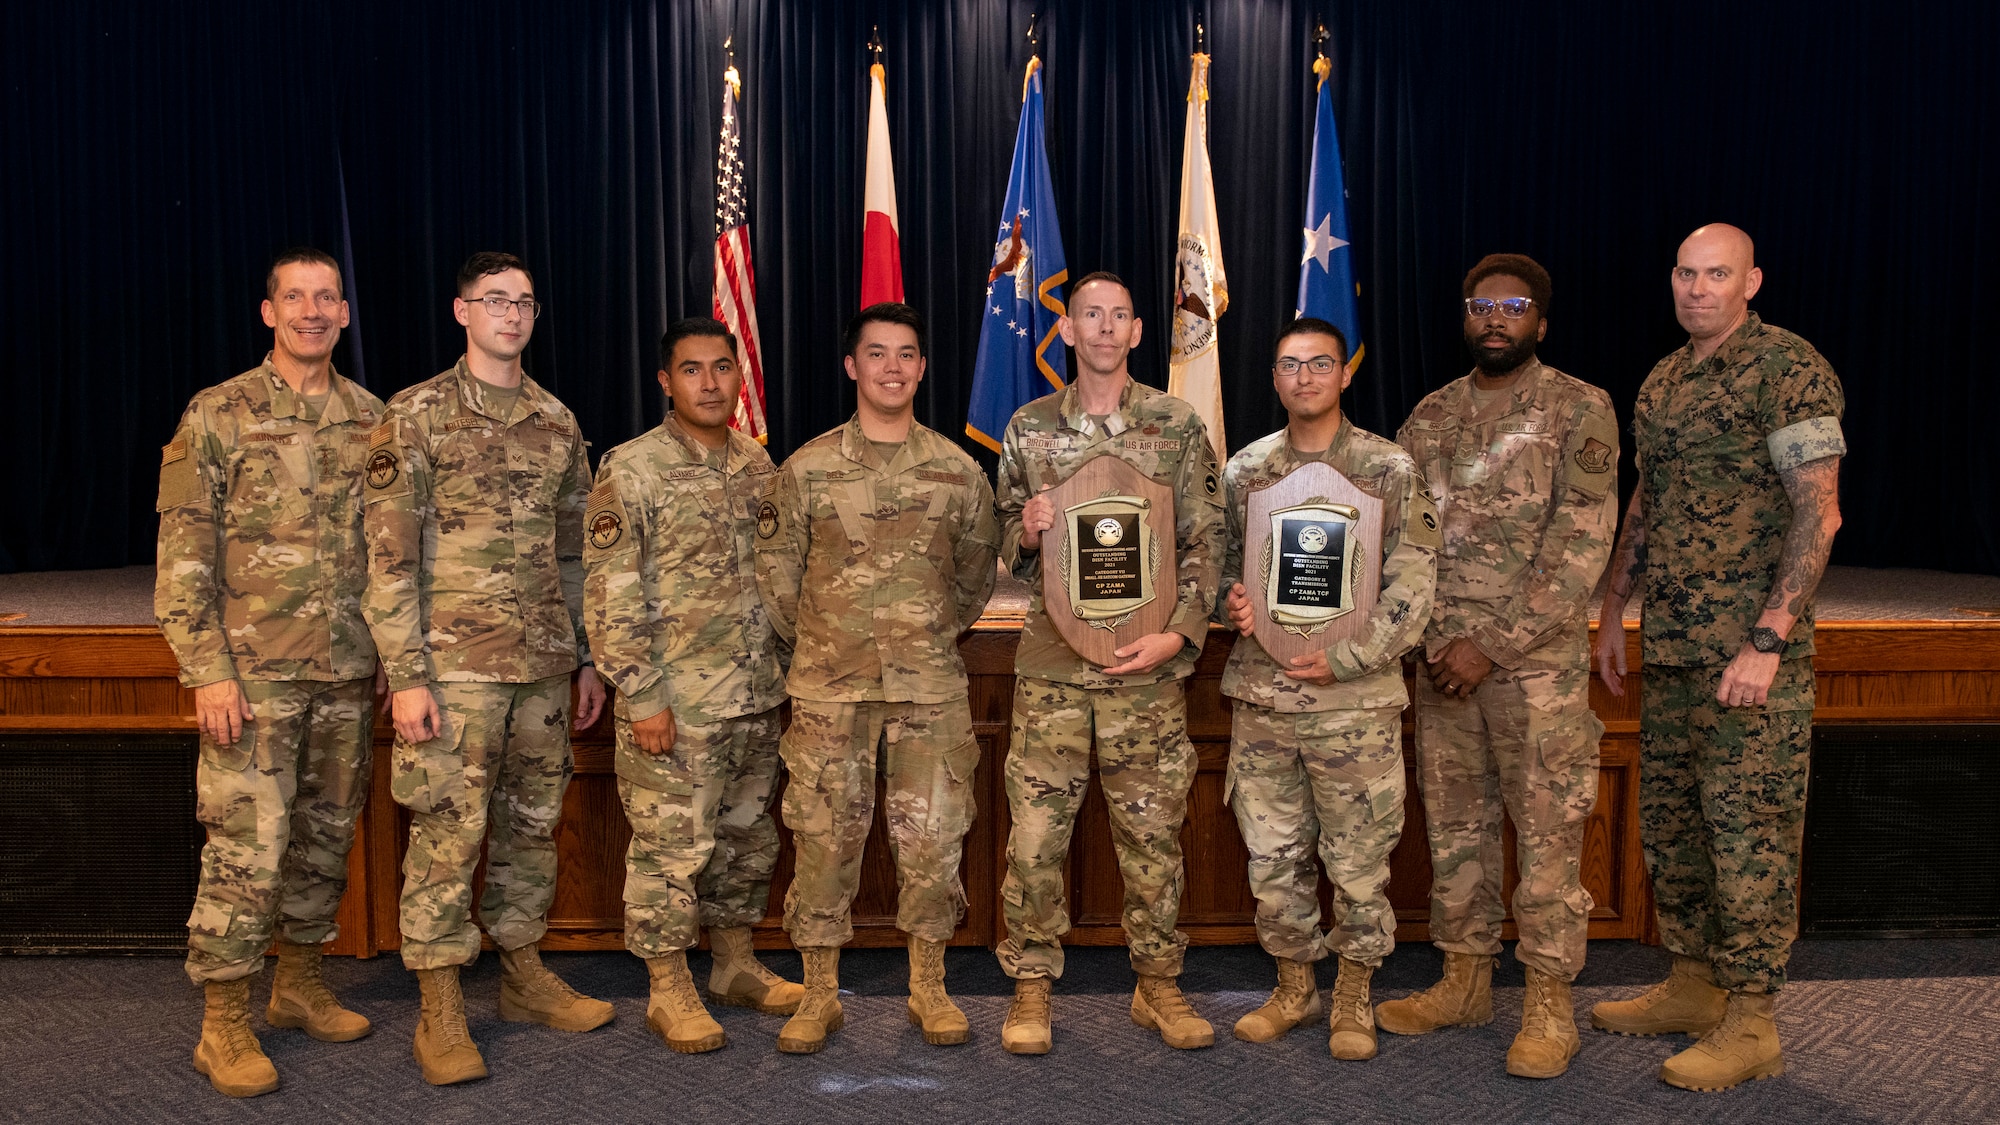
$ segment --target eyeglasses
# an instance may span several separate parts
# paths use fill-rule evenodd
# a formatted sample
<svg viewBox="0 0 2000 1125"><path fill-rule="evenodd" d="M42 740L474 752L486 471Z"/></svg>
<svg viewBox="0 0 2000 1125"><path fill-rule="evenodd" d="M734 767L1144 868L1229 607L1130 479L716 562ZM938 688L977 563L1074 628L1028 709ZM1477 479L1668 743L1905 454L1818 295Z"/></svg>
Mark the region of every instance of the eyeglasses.
<svg viewBox="0 0 2000 1125"><path fill-rule="evenodd" d="M1334 357L1322 354L1303 361L1292 357L1284 357L1277 360L1273 366L1274 372L1285 377L1296 376L1302 368L1316 374L1325 375L1334 372L1340 365L1340 361Z"/></svg>
<svg viewBox="0 0 2000 1125"><path fill-rule="evenodd" d="M1507 319L1518 319L1523 318L1534 303L1533 298L1521 297L1497 300L1485 298L1468 298L1464 300L1464 306L1468 317L1479 319L1490 317L1497 307Z"/></svg>
<svg viewBox="0 0 2000 1125"><path fill-rule="evenodd" d="M505 317L510 306L518 307L522 320L534 320L545 311L545 306L532 298L526 298L515 300L497 296L486 296L474 298L463 298L468 304L475 303L483 304L489 315L496 317Z"/></svg>

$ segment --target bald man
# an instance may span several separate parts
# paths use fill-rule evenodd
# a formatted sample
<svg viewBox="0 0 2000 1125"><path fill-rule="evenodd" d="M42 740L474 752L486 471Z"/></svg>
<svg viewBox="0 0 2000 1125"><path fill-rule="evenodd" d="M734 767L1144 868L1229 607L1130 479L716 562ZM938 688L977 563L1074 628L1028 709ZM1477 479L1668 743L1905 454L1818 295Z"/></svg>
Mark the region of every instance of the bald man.
<svg viewBox="0 0 2000 1125"><path fill-rule="evenodd" d="M1639 391L1633 424L1638 472L1601 609L1595 668L1613 695L1625 694L1624 606L1642 578L1647 592L1642 609L1641 826L1663 943L1675 957L1670 977L1637 999L1596 1004L1591 1021L1599 1029L1627 1035L1693 1034L1701 1039L1663 1063L1660 1079L1686 1089L1719 1090L1784 1072L1772 1008L1797 931L1797 893L1814 699L1812 601L1840 521L1836 487L1844 445L1841 384L1825 359L1802 338L1762 322L1747 306L1763 282L1749 235L1730 225L1697 228L1681 245L1671 277L1677 316L1690 341L1657 364Z"/></svg>

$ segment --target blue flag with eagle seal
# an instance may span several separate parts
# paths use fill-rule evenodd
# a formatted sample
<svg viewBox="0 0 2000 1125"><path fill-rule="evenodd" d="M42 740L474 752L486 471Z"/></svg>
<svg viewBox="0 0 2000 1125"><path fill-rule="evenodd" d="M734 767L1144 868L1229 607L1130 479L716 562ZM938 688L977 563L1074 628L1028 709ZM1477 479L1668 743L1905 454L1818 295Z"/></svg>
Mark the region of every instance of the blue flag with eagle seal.
<svg viewBox="0 0 2000 1125"><path fill-rule="evenodd" d="M1037 56L1028 63L1023 103L1007 189L985 291L981 329L966 434L997 454L1007 423L1020 406L1066 385L1066 355L1055 325L1066 310L1061 287L1068 279L1044 142L1041 64Z"/></svg>
<svg viewBox="0 0 2000 1125"><path fill-rule="evenodd" d="M1324 318L1339 328L1348 341L1348 371L1357 371L1365 353L1361 333L1340 152L1329 84L1330 62L1323 57L1314 62L1314 71L1318 76L1318 97L1296 315Z"/></svg>

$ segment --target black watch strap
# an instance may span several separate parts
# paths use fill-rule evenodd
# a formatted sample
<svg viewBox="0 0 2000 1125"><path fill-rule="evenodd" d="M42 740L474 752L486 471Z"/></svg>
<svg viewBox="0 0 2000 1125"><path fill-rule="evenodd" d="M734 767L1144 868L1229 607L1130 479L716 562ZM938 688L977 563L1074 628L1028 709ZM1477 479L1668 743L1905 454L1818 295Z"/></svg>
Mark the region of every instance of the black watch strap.
<svg viewBox="0 0 2000 1125"><path fill-rule="evenodd" d="M1751 630L1749 641L1752 648L1761 653L1772 654L1782 652L1786 646L1786 640L1776 630L1758 625Z"/></svg>

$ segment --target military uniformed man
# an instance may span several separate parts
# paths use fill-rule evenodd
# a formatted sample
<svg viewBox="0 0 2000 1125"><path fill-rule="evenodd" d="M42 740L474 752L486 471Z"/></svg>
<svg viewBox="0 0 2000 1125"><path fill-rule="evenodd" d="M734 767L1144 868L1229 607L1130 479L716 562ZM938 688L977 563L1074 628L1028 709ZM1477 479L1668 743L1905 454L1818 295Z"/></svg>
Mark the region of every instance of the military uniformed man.
<svg viewBox="0 0 2000 1125"><path fill-rule="evenodd" d="M785 927L804 958L806 996L779 1036L781 1052L814 1053L843 1022L837 978L839 947L852 937L851 908L874 808L877 769L886 781L886 822L899 885L897 927L908 935L910 978L909 1016L931 1044L965 1043L970 1033L966 1018L944 990L944 947L966 910L960 871L962 841L975 812L972 785L980 753L972 732L966 672L955 642L979 618L995 584L997 539L990 489L976 463L950 440L914 421L914 396L926 370L924 317L904 303L879 303L862 310L847 326L845 368L857 387L857 412L846 424L803 445L778 471L758 508L757 579L778 633L796 646L786 685L794 707L780 750L789 775L782 812L796 849L796 870L785 902Z"/></svg>
<svg viewBox="0 0 2000 1125"><path fill-rule="evenodd" d="M1002 967L1017 985L1001 1038L1009 1052L1039 1054L1051 1047L1049 992L1064 968L1060 937L1070 929L1062 878L1073 829L1089 778L1093 740L1124 886L1123 920L1132 965L1139 978L1132 1005L1133 1019L1179 1049L1210 1046L1214 1035L1177 988L1187 939L1176 927L1184 878L1179 837L1197 762L1187 735L1183 688L1206 637L1222 553L1221 488L1206 428L1188 403L1133 381L1126 364L1143 331L1128 287L1113 274L1098 272L1078 280L1058 329L1076 352L1079 373L1071 386L1022 406L1006 427L997 475L1003 562L1034 591L1016 656L1016 688L1005 780L1012 821L1002 899L1008 935L997 950ZM1045 493L1103 454L1113 454L1173 489L1178 587L1168 628L1116 650L1118 664L1098 668L1066 644L1049 618L1041 593L1040 546L1057 515Z"/></svg>
<svg viewBox="0 0 2000 1125"><path fill-rule="evenodd" d="M1497 254L1482 259L1464 279L1464 336L1476 368L1425 398L1398 434L1439 501L1444 526L1437 593L1417 682L1416 747L1432 867L1430 933L1445 959L1443 979L1427 990L1379 1005L1375 1019L1382 1029L1407 1036L1454 1025L1480 1026L1492 1020L1491 978L1503 920L1501 815L1514 823L1519 880L1512 900L1526 982L1522 1027L1506 1055L1509 1074L1543 1079L1563 1073L1579 1048L1569 987L1584 963L1591 898L1579 878L1585 823L1595 801L1601 724L1589 706L1588 601L1608 559L1616 505L1617 426L1607 394L1538 361L1535 351L1546 334L1551 282L1542 266L1523 255Z"/></svg>
<svg viewBox="0 0 2000 1125"><path fill-rule="evenodd" d="M1400 716L1408 702L1400 657L1418 643L1430 610L1439 535L1436 510L1408 453L1343 419L1338 401L1351 378L1344 335L1324 319L1300 318L1283 327L1274 347L1273 385L1289 416L1286 429L1254 442L1232 457L1225 471L1228 534L1221 615L1241 633L1224 671L1222 692L1233 699L1231 752L1225 789L1247 848L1259 943L1276 959L1279 983L1265 1004L1237 1021L1235 1035L1250 1042L1270 1042L1320 1012L1314 964L1332 950L1339 960L1331 1001L1329 1049L1335 1059L1366 1060L1378 1053L1369 999L1371 976L1394 947L1395 913L1385 893L1391 855L1403 828L1405 788ZM1243 583L1248 496L1311 462L1325 463L1382 503L1379 596L1362 630L1281 665L1254 637L1252 595ZM1322 932L1315 845L1334 892L1334 923Z"/></svg>
<svg viewBox="0 0 2000 1125"><path fill-rule="evenodd" d="M486 1076L484 1061L467 1030L457 973L480 953L481 931L471 918L471 882L491 823L480 922L501 952L500 1017L585 1032L612 1019L611 1005L581 996L542 965L538 951L557 877L554 830L572 768L568 723L572 672L577 688L577 730L595 723L604 692L590 666L582 618L583 511L590 484L586 448L574 415L523 371L521 359L541 310L526 265L510 254L479 253L460 269L453 315L466 329L467 351L454 368L396 394L373 437L367 464L368 620L387 671L397 738L391 793L412 815L400 913L403 961L419 978L423 1003L414 1049L428 1082L447 1084Z"/></svg>
<svg viewBox="0 0 2000 1125"><path fill-rule="evenodd" d="M771 974L753 955L751 924L764 916L780 842L770 809L779 771L780 706L785 697L779 647L755 582L756 511L774 467L761 445L729 427L742 385L736 337L718 320L691 317L672 326L662 338L659 380L672 408L661 426L605 455L585 515L585 618L597 667L618 691L614 709L619 794L632 830L626 865L626 946L647 963L652 984L647 1023L677 1052L696 1053L721 1047L726 1035L702 1005L685 958L706 925L714 952L708 990L718 1002L789 1015L804 990Z"/></svg>
<svg viewBox="0 0 2000 1125"><path fill-rule="evenodd" d="M1784 1071L1772 1008L1797 930L1797 894L1814 700L1812 600L1840 522L1837 494L1843 394L1832 368L1804 339L1762 322L1747 306L1762 281L1750 238L1736 227L1714 224L1697 229L1681 244L1672 276L1677 316L1691 340L1656 366L1640 389L1633 424L1640 481L1630 502L1603 603L1596 669L1614 694L1622 694L1626 663L1621 616L1637 582L1644 578L1640 817L1663 943L1675 958L1669 978L1636 1000L1600 1003L1592 1009L1594 1027L1628 1035L1686 1032L1702 1039L1663 1064L1662 1080L1689 1089L1715 1090Z"/></svg>
<svg viewBox="0 0 2000 1125"><path fill-rule="evenodd" d="M371 680L379 693L375 647L360 614L365 571L360 494L368 437L384 409L379 399L334 371L330 355L349 316L338 263L322 251L300 248L281 254L267 275L263 322L274 330L273 349L260 366L195 396L162 455L155 613L195 699L202 746L197 771L197 813L208 833L189 931L188 975L205 988L206 1006L194 1064L221 1094L246 1098L276 1089L278 1077L249 1025L249 987L277 930L279 960L266 1019L324 1041L351 1041L369 1033L369 1020L340 1006L320 976L320 946L335 937L355 824L370 785Z"/></svg>

